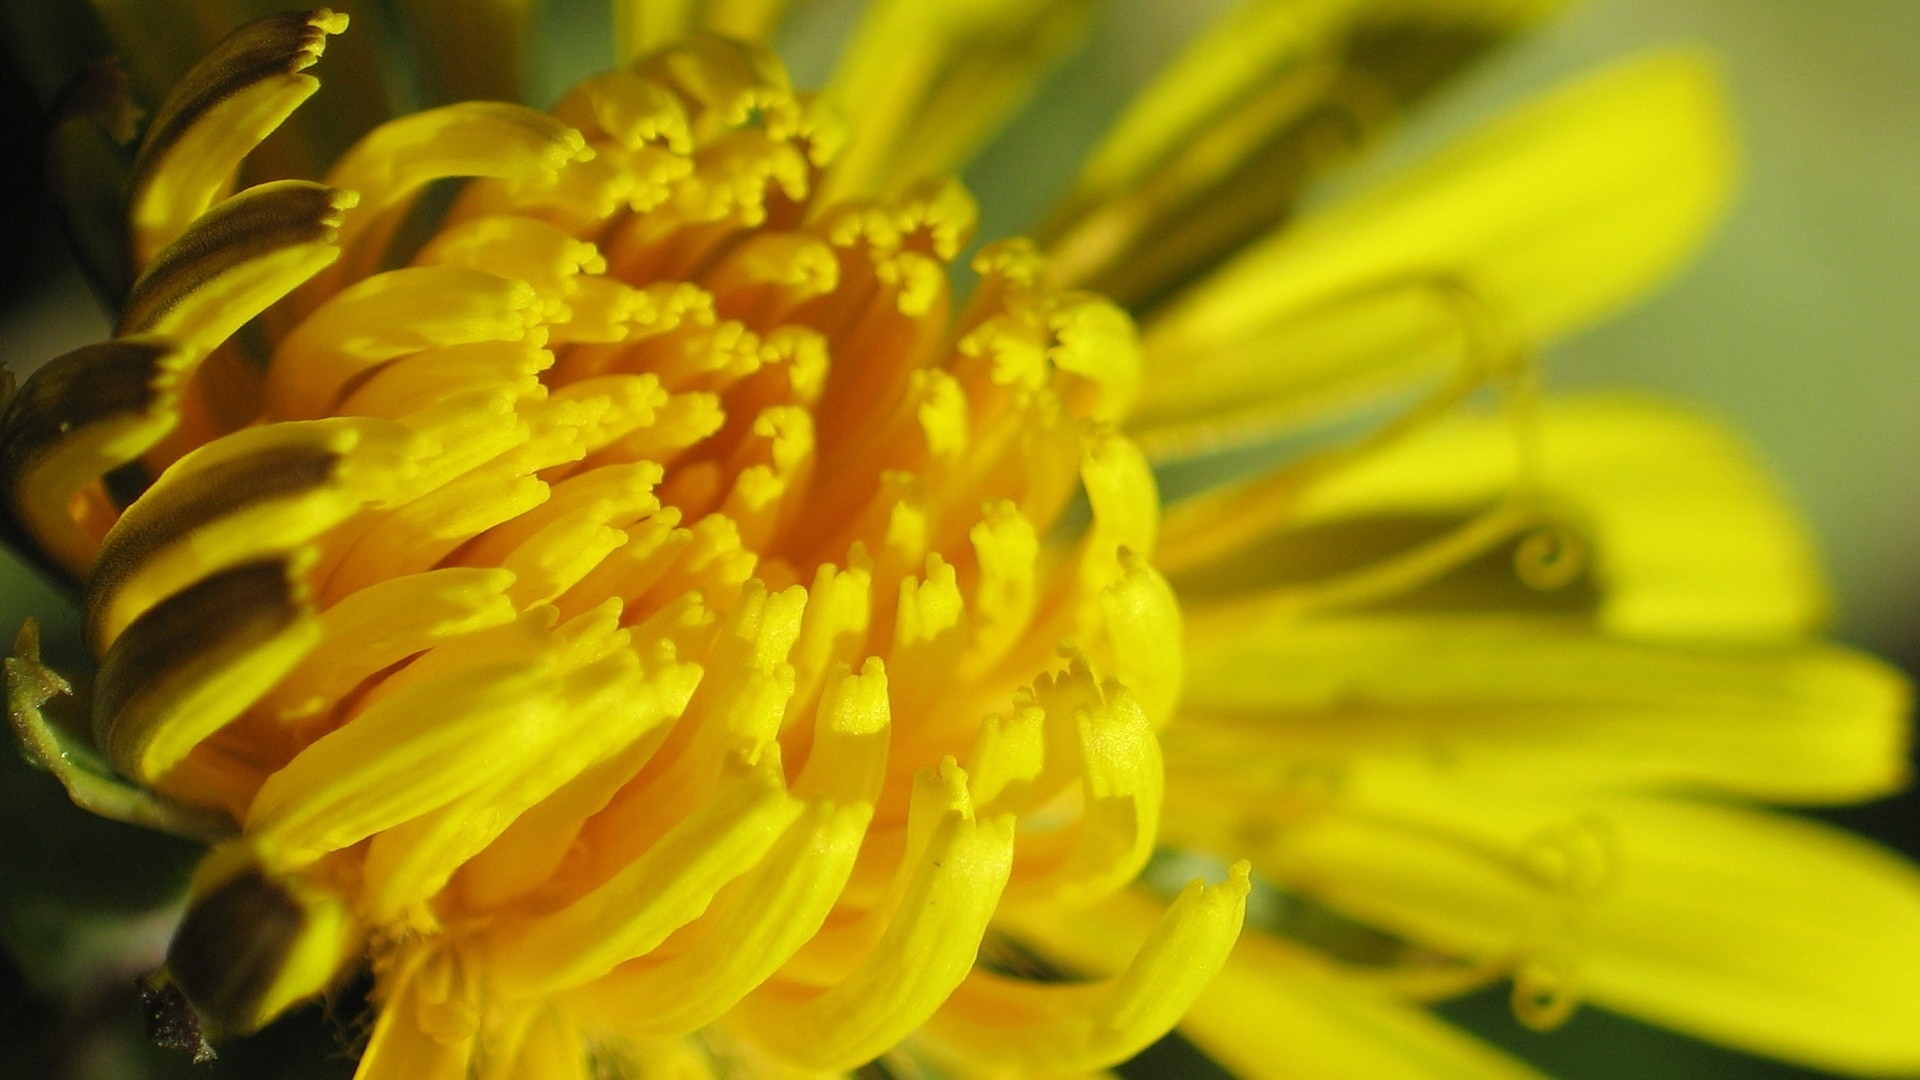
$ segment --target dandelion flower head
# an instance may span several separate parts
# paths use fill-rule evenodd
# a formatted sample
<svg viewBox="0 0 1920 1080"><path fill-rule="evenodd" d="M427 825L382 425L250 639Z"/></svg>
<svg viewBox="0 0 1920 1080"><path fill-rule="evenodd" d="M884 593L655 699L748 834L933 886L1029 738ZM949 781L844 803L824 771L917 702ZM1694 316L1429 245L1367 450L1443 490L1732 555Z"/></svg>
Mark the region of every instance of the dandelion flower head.
<svg viewBox="0 0 1920 1080"><path fill-rule="evenodd" d="M1180 1023L1201 1050L1247 1075L1397 1075L1422 1056L1479 1077L1526 1071L1433 1019L1417 1003L1508 979L1522 1020L1551 1027L1584 996L1741 1046L1863 1071L1920 1064L1920 1048L1847 987L1805 985L1809 950L1888 980L1871 942L1833 929L1848 911L1920 943L1914 870L1853 840L1728 801L1844 802L1901 781L1903 688L1868 660L1804 641L1821 608L1805 541L1736 445L1687 414L1635 401L1538 402L1530 349L1642 291L1693 246L1723 196L1729 156L1710 80L1690 58L1642 60L1561 92L1385 190L1286 224L1306 183L1450 72L1538 16L1542 3L1248 4L1205 35L1123 119L1039 239L975 242L976 205L950 174L1033 84L1082 5L879 1L821 93L796 90L766 41L778 4L620 4L624 65L579 83L546 112L501 100L459 100L375 125L311 178L237 183L270 159L349 19L329 9L266 16L219 40L150 113L118 185L125 209L100 277L121 284L114 338L53 360L12 396L0 432L0 475L14 520L42 557L81 585L91 688L76 698L25 633L7 670L16 731L84 806L210 842L156 986L217 1037L244 1035L367 968L374 1008L357 1076L822 1075L878 1063L902 1075L1082 1075L1131 1057ZM1155 465L1302 424L1426 381L1433 385L1375 432L1161 510ZM413 4L416 36L451 35L435 79L484 92L518 39L513 15ZM1733 888L1772 908L1701 938ZM57 719L83 700L92 749Z"/></svg>

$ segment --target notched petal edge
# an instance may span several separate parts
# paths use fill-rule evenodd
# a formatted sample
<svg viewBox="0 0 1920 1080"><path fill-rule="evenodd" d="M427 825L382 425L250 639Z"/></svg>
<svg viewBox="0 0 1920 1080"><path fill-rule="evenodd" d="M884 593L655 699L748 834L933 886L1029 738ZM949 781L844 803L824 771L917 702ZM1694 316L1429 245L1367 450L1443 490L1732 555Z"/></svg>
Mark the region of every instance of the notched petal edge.
<svg viewBox="0 0 1920 1080"><path fill-rule="evenodd" d="M356 203L356 195L311 182L290 180L262 184L234 196L204 214L156 256L133 285L117 331L123 335L151 331L193 336L206 349L218 344L252 316L337 257L336 242L344 211Z"/></svg>
<svg viewBox="0 0 1920 1080"><path fill-rule="evenodd" d="M269 15L246 24L227 36L180 80L157 111L134 162L130 184L134 257L137 265L179 235L189 223L217 199L245 156L318 88L318 80L304 73L323 53L327 36L344 31L348 17L325 8Z"/></svg>

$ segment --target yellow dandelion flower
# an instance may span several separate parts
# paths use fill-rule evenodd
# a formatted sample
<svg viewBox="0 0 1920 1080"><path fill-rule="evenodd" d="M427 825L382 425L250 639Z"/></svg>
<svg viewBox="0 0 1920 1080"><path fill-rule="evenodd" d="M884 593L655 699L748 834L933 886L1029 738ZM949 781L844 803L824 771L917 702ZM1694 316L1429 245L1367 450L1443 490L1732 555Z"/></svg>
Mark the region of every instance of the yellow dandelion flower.
<svg viewBox="0 0 1920 1080"><path fill-rule="evenodd" d="M1645 290L1697 242L1725 194L1732 155L1711 74L1688 55L1635 60L1548 97L1374 191L1303 213L1300 192L1419 97L1552 6L1537 0L1249 0L1200 37L1123 116L1037 239L973 244L975 204L949 175L1027 93L1087 6L1043 0L874 0L820 93L797 91L767 43L778 1L615 3L620 67L577 84L550 110L463 99L346 133L379 96L374 51L321 55L378 27L327 9L263 16L210 45L142 124L110 81L69 99L58 164L77 239L118 309L113 339L52 360L11 396L0 431L0 486L19 532L81 591L92 670L74 682L41 663L31 625L6 666L15 733L83 807L209 842L153 993L216 1038L242 1035L368 969L373 1007L359 1078L648 1076L1087 1075L1130 1057L1177 1025L1204 1054L1247 1077L1531 1076L1529 1069L1435 1020L1423 1003L1510 979L1519 1017L1550 1027L1583 999L1746 1049L1869 1075L1920 1068L1920 872L1857 839L1748 804L1855 801L1903 782L1905 687L1873 661L1809 641L1824 602L1800 529L1735 442L1689 414L1638 400L1537 401L1531 350ZM514 97L529 4L401 3L428 85L454 98ZM1425 387L1374 432L1161 509L1154 466L1303 425ZM137 85L167 83L173 13L104 3ZM302 109L336 58L346 84Z"/></svg>

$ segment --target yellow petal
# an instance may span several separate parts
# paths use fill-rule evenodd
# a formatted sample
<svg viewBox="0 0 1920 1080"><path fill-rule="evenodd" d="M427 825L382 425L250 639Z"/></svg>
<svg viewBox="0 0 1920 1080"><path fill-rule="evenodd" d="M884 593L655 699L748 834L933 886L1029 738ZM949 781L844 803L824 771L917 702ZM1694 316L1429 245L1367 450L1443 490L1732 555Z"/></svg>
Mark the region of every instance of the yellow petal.
<svg viewBox="0 0 1920 1080"><path fill-rule="evenodd" d="M1732 153L1715 78L1691 56L1664 55L1619 66L1532 105L1387 185L1278 231L1182 295L1146 327L1147 377L1135 426L1143 439L1163 451L1193 446L1347 401L1391 381L1450 363L1489 369L1624 304L1670 272L1715 219L1730 181ZM1471 313L1436 312L1431 297L1451 291L1471 297ZM1492 342L1458 346L1471 316L1496 329Z"/></svg>
<svg viewBox="0 0 1920 1080"><path fill-rule="evenodd" d="M271 777L255 797L247 813L248 831L272 866L298 866L430 812L512 771L519 753L559 720L563 707L542 668L548 638L537 629L537 619L468 635L421 657L380 687L345 724L314 741Z"/></svg>
<svg viewBox="0 0 1920 1080"><path fill-rule="evenodd" d="M1108 556L1118 547L1149 556L1153 552L1159 523L1159 500L1151 467L1132 441L1111 431L1098 430L1082 440L1081 477L1094 519L1089 544L1100 556Z"/></svg>
<svg viewBox="0 0 1920 1080"><path fill-rule="evenodd" d="M1599 941L1585 970L1596 1003L1746 1049L1848 1072L1911 1075L1920 1068L1920 875L1911 864L1844 833L1792 820L1699 808L1689 812L1653 813L1636 822L1649 872L1624 872L1619 897L1602 908L1592 932Z"/></svg>
<svg viewBox="0 0 1920 1080"><path fill-rule="evenodd" d="M273 0L224 0L223 4L186 13L176 6L137 0L93 0L82 7L53 0L40 6L81 16L94 15L112 43L87 41L88 58L112 55L126 69L136 101L161 102L185 87L191 70L215 53L231 59L214 72L192 74L204 91L219 95L222 76L242 83L249 77L275 82L261 56L258 47L304 22L309 27L324 29L331 20L351 29L325 41L324 72L336 90L308 100L281 122L273 137L247 152L243 171L255 179L318 175L353 139L388 116L390 105L383 51L396 46L386 4L377 0L338 0L324 9L292 9ZM285 65L274 73L284 78Z"/></svg>
<svg viewBox="0 0 1920 1080"><path fill-rule="evenodd" d="M547 114L507 102L466 101L405 115L374 128L340 156L326 175L329 186L357 193L362 201L342 223L340 245L346 256L302 290L288 316L302 318L332 293L378 269L409 206L430 183L449 178L489 178L512 181L552 182L568 165L593 158L581 134ZM296 324L289 318L281 318L282 330Z"/></svg>
<svg viewBox="0 0 1920 1080"><path fill-rule="evenodd" d="M88 345L58 357L36 370L8 403L0 422L0 484L15 518L52 560L78 579L93 562L100 542L118 515L99 482L105 475L145 453L178 424L180 388L196 359L162 337L133 337Z"/></svg>
<svg viewBox="0 0 1920 1080"><path fill-rule="evenodd" d="M1149 720L1158 727L1172 716L1185 681L1180 607L1166 580L1142 556L1126 550L1121 555L1122 577L1102 592L1101 601L1107 634L1111 640L1114 676L1135 695Z"/></svg>
<svg viewBox="0 0 1920 1080"><path fill-rule="evenodd" d="M634 961L581 988L577 996L582 1014L623 1035L638 1033L678 1034L693 1031L715 1020L776 971L826 920L852 867L871 812L871 805L844 805L812 800L760 866L717 896L700 934L690 945L656 962Z"/></svg>
<svg viewBox="0 0 1920 1080"><path fill-rule="evenodd" d="M1523 994L1569 991L1610 1008L1747 1050L1852 1073L1901 1076L1920 1069L1920 871L1891 853L1822 825L1740 809L1645 798L1560 799L1401 781L1388 790L1356 796L1366 811L1336 814L1285 833L1261 857L1279 881L1292 882L1352 914L1449 951L1482 958L1517 957Z"/></svg>
<svg viewBox="0 0 1920 1080"><path fill-rule="evenodd" d="M1556 400L1539 411L1536 440L1527 441L1513 418L1455 417L1320 477L1277 472L1265 481L1196 498L1169 514L1162 560L1185 599L1241 603L1249 612L1267 603L1283 607L1291 583L1262 588L1277 576L1374 548L1407 544L1511 497L1521 513L1572 532L1590 564L1585 574L1598 598L1582 599L1579 586L1530 595L1516 584L1525 567L1491 568L1488 579L1463 583L1478 607L1546 606L1576 611L1596 602L1600 627L1627 637L1688 641L1779 641L1815 627L1825 610L1825 592L1806 532L1747 450L1717 425L1668 406L1624 397Z"/></svg>
<svg viewBox="0 0 1920 1080"><path fill-rule="evenodd" d="M244 157L318 88L318 80L304 73L322 54L328 36L345 30L348 17L323 9L306 12L286 12L251 22L225 39L180 80L158 110L141 145L133 172L129 210L136 265L143 265L152 254L171 241L226 191Z"/></svg>
<svg viewBox="0 0 1920 1080"><path fill-rule="evenodd" d="M882 0L870 6L839 60L825 95L859 121L827 184L834 195L894 194L914 181L951 173L1031 91L1044 71L1079 30L1089 5L1078 0L1063 3L1038 0Z"/></svg>
<svg viewBox="0 0 1920 1080"><path fill-rule="evenodd" d="M1062 787L1079 788L1078 823L1034 830L1022 839L1004 902L1010 906L1079 906L1122 887L1139 873L1152 853L1164 791L1162 757L1151 722L1132 693L1114 683L1098 688L1084 668L1076 664L1065 675L1037 682L1033 697L1045 715L1045 770L1037 782L1041 819L1047 815L1046 800Z"/></svg>
<svg viewBox="0 0 1920 1080"><path fill-rule="evenodd" d="M499 908L512 898L543 886L566 863L584 824L619 792L655 754L672 726L663 724L650 728L645 738L634 740L608 758L571 776L554 792L516 818L484 851L462 867L457 885L462 898L476 908ZM673 694L667 698L672 710L682 710L689 690L688 680L697 679L698 671L693 665L672 665L673 649L664 645L649 659L659 664L653 686L640 698L648 708L657 708L664 691L673 685Z"/></svg>
<svg viewBox="0 0 1920 1080"><path fill-rule="evenodd" d="M299 548L362 509L394 497L407 476L406 456L410 438L404 428L382 421L333 419L249 428L200 447L174 464L120 516L102 542L100 555L87 581L87 634L96 652L102 652L131 620L157 602L211 572L242 562Z"/></svg>
<svg viewBox="0 0 1920 1080"><path fill-rule="evenodd" d="M338 258L337 236L343 213L357 202L353 194L302 181L278 181L247 189L198 216L174 241L159 251L136 281L122 311L116 334L156 333L177 341L199 357L209 352L274 303Z"/></svg>
<svg viewBox="0 0 1920 1080"><path fill-rule="evenodd" d="M588 1044L571 1017L557 1009L547 1008L540 1011L519 1034L509 1059L484 1062L489 1067L477 1080L518 1080L522 1078L538 1078L542 1080L593 1080L595 1060Z"/></svg>
<svg viewBox="0 0 1920 1080"><path fill-rule="evenodd" d="M1271 631L1240 624L1216 632L1202 620L1190 637L1191 680L1182 718L1164 737L1172 768L1223 781L1229 775L1257 784L1271 779L1275 760L1335 769L1422 768L1460 782L1554 789L1708 788L1776 801L1839 802L1873 797L1896 789L1906 780L1908 690L1899 674L1858 653L1811 645L1749 649L1657 646L1605 638L1569 621L1540 618L1388 616L1316 620Z"/></svg>
<svg viewBox="0 0 1920 1080"><path fill-rule="evenodd" d="M659 1038L638 1038L625 1041L621 1048L623 1059L631 1062L641 1076L670 1078L674 1080L727 1080L712 1053L701 1039L674 1036ZM811 1076L802 1074L797 1080L816 1080Z"/></svg>
<svg viewBox="0 0 1920 1080"><path fill-rule="evenodd" d="M561 628L561 633L600 637L590 648L602 654L576 671L565 672L557 687L561 721L530 735L518 751L520 766L453 802L375 836L368 849L361 894L364 907L376 921L390 921L440 892L459 866L483 850L520 817L584 773L620 753L678 714L697 680L699 671L690 665L670 665L642 672L625 634L612 629L618 605L604 605Z"/></svg>
<svg viewBox="0 0 1920 1080"><path fill-rule="evenodd" d="M516 614L503 595L511 583L510 575L500 570L447 568L385 581L355 592L319 615L323 640L275 686L264 707L283 722L311 717L331 708L368 678L451 637L512 621Z"/></svg>
<svg viewBox="0 0 1920 1080"><path fill-rule="evenodd" d="M479 1027L479 1008L472 982L459 978L453 959L443 952L425 956L424 950L416 950L399 960L376 1017L371 1035L354 1074L354 1080L468 1080Z"/></svg>
<svg viewBox="0 0 1920 1080"><path fill-rule="evenodd" d="M711 797L722 777L741 771L736 756L758 759L760 771L770 767L764 759L778 756L779 746L773 742L793 691L793 672L785 661L797 637L807 591L797 586L770 595L757 579L741 590L722 630L702 651L702 666L724 676L704 679L674 727L681 737L672 741L650 768L650 783L630 785L589 827L587 864L595 878L620 874L637 859L646 858L662 836L689 828L686 810ZM742 792L753 789L737 776L727 783ZM763 839L769 844L785 822ZM782 813L798 813L797 804Z"/></svg>
<svg viewBox="0 0 1920 1080"><path fill-rule="evenodd" d="M1154 925L1122 972L1101 980L1069 984L1022 981L977 968L927 1025L927 1034L948 1044L966 1064L1004 1071L1008 1075L1052 1075L1100 1068L1134 1055L1170 1029L1218 973L1238 937L1250 886L1246 863L1240 863L1223 884L1212 886L1192 881Z"/></svg>
<svg viewBox="0 0 1920 1080"><path fill-rule="evenodd" d="M269 366L264 389L267 409L277 419L304 419L328 414L347 385L386 361L431 348L482 342L519 342L539 333L536 326L548 316L532 286L480 270L433 265L392 271L368 278L333 296L279 341Z"/></svg>
<svg viewBox="0 0 1920 1080"><path fill-rule="evenodd" d="M94 685L94 741L122 775L152 785L198 745L247 709L319 641L321 633L299 581L305 560L272 558L242 563L215 572L146 609L126 626L103 656Z"/></svg>
<svg viewBox="0 0 1920 1080"><path fill-rule="evenodd" d="M789 0L614 0L615 41L621 61L627 62L668 45L690 33L703 30L739 40L770 40L774 26Z"/></svg>
<svg viewBox="0 0 1920 1080"><path fill-rule="evenodd" d="M966 976L1007 877L1013 846L1012 818L1003 815L987 822L975 820L965 775L948 759L937 776L928 771L917 778L914 811L918 849L902 862L898 903L870 952L844 977L822 991L790 983L769 983L744 999L726 1019L764 1047L797 1064L821 1068L849 1068L876 1057L922 1023Z"/></svg>
<svg viewBox="0 0 1920 1080"><path fill-rule="evenodd" d="M1101 292L1134 307L1143 307L1189 276L1290 215L1305 187L1379 138L1407 108L1556 5L1552 0L1413 0L1252 0L1239 4L1204 30L1134 99L1089 159L1073 188L1041 233L1056 281Z"/></svg>
<svg viewBox="0 0 1920 1080"><path fill-rule="evenodd" d="M1371 988L1356 985L1298 963L1277 964L1255 946L1243 946L1183 1021L1181 1032L1236 1076L1252 1080L1311 1080L1342 1075L1392 1077L1398 1080L1545 1080L1537 1071L1417 1007Z"/></svg>
<svg viewBox="0 0 1920 1080"><path fill-rule="evenodd" d="M445 225L414 257L415 264L461 266L528 282L543 294L571 295L581 286L579 275L604 273L607 264L594 244L576 239L549 221L508 214L482 214Z"/></svg>
<svg viewBox="0 0 1920 1080"><path fill-rule="evenodd" d="M1426 1013L1372 987L1344 979L1293 950L1251 934L1243 936L1217 977L1201 992L1179 1030L1234 1075L1257 1080L1323 1080L1330 1077L1389 1077L1408 1080L1540 1080L1537 1073ZM1126 962L1126 948L1161 917L1162 903L1130 892L1084 912L1062 912L1048 919L1034 943L1044 954L1083 972L1113 970Z"/></svg>
<svg viewBox="0 0 1920 1080"><path fill-rule="evenodd" d="M799 815L803 805L787 795L775 755L767 755L757 764L733 763L718 790L694 806L674 828L604 883L558 911L496 926L492 935L493 970L511 991L530 994L577 986L602 975L620 963L653 950L672 932L702 914L720 888L754 868Z"/></svg>

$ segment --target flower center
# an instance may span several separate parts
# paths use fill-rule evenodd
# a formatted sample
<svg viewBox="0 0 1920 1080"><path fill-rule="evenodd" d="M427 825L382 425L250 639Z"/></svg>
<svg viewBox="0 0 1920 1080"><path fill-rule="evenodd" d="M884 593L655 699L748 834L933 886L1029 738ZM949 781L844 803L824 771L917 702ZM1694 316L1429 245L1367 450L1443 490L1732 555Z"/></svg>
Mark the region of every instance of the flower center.
<svg viewBox="0 0 1920 1080"><path fill-rule="evenodd" d="M724 1016L766 1053L821 1068L858 1065L924 1023L968 976L991 918L1108 893L1134 877L1153 846L1162 780L1154 734L1179 689L1178 618L1169 591L1148 564L1158 507L1146 461L1115 428L1138 384L1132 324L1104 299L1048 289L1025 242L989 244L970 263L979 280L958 306L949 272L975 224L970 198L952 181L922 182L897 199L815 200L840 140L833 119L755 47L702 37L578 86L549 116L478 102L419 113L376 129L319 184L262 184L188 216L135 194L136 250L153 250L114 343L60 365L25 396L57 413L65 385L113 371L131 388L119 440L155 480L122 506L95 477L114 464L112 447L27 446L21 490L45 546L86 574L89 636L100 658L95 737L119 772L179 803L225 811L240 827L204 869L169 966L221 1027L246 1029L326 984L345 957L371 952L388 1024L456 1041L522 1023L560 995L624 1033L685 1034ZM273 911L296 931L247 925L243 910Z"/></svg>

